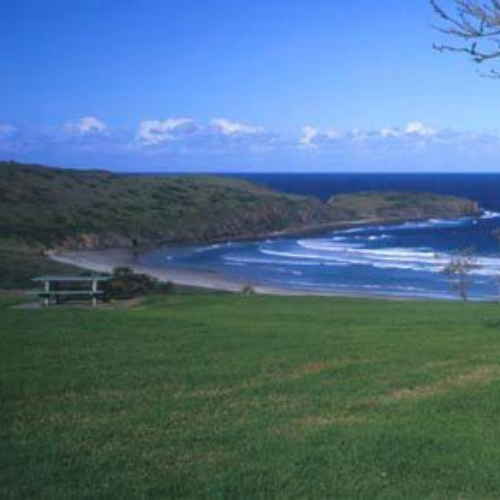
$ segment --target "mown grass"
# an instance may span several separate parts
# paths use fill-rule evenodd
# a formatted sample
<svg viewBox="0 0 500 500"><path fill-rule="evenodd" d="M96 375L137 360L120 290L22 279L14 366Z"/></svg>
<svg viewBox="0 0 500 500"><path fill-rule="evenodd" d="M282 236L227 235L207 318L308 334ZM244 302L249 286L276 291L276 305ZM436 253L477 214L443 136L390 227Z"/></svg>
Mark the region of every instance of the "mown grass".
<svg viewBox="0 0 500 500"><path fill-rule="evenodd" d="M12 309L12 299L3 299L0 315L0 497L11 498L179 498L498 498L500 483L500 308L493 304L466 304L315 298L294 298L187 295L153 298L136 308L91 310L66 308L34 311Z"/></svg>

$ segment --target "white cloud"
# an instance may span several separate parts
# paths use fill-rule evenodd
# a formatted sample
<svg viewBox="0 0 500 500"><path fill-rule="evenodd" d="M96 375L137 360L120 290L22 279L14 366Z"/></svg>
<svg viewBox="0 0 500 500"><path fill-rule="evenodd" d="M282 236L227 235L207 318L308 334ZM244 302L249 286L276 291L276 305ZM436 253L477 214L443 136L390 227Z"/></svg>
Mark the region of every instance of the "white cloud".
<svg viewBox="0 0 500 500"><path fill-rule="evenodd" d="M316 127L310 126L305 126L302 130L302 137L301 137L299 142L305 147L315 147L314 142L314 141L320 132L320 129Z"/></svg>
<svg viewBox="0 0 500 500"><path fill-rule="evenodd" d="M308 125L302 129L302 135L299 139L299 143L300 147L318 151L323 149L328 150L335 148L366 148L371 146L379 148L384 147L389 147L393 148L399 146L408 148L412 145L421 147L426 144L439 139L443 133L433 128L416 121L413 121L402 127L387 127L379 129L362 129L356 128L349 131L340 131L332 128L323 130L318 127Z"/></svg>
<svg viewBox="0 0 500 500"><path fill-rule="evenodd" d="M200 124L189 118L170 118L163 120L154 119L145 120L140 123L136 134L136 139L140 146L148 148L152 153L165 152L173 152L186 154L199 153L209 153L218 154L243 150L257 152L267 151L274 147L277 136L266 133L263 127L234 122L223 118L213 119L207 124Z"/></svg>
<svg viewBox="0 0 500 500"><path fill-rule="evenodd" d="M317 149L321 144L333 142L341 140L344 134L341 131L331 128L324 131L317 127L311 126L305 126L302 130L302 135L299 141L300 145L305 148L313 149Z"/></svg>
<svg viewBox="0 0 500 500"><path fill-rule="evenodd" d="M211 120L210 124L214 129L224 135L229 136L255 135L264 133L264 128L262 127L245 124L234 122L224 118L219 118Z"/></svg>
<svg viewBox="0 0 500 500"><path fill-rule="evenodd" d="M384 128L380 130L380 136L383 138L396 138L401 136L401 132L397 129L391 128Z"/></svg>
<svg viewBox="0 0 500 500"><path fill-rule="evenodd" d="M0 123L0 154L13 156L27 154L32 158L48 154L86 157L90 154L107 156L112 155L133 155L164 158L180 158L184 161L228 161L235 158L246 158L251 163L261 161L263 165L279 158L283 165L298 159L306 164L334 164L338 159L338 164L367 163L408 165L412 161L425 165L429 158L437 158L450 162L453 157L465 162L465 158L472 158L471 163L477 164L477 158L498 158L500 154L500 135L496 133L473 132L434 128L418 121L411 121L405 125L345 130L310 125L304 126L299 134L281 134L269 132L260 126L218 118L201 123L186 117L172 117L164 119L148 119L140 122L136 130L112 129L96 117L86 116L72 123L61 126L38 128L17 127Z"/></svg>
<svg viewBox="0 0 500 500"><path fill-rule="evenodd" d="M139 125L136 137L143 145L149 146L153 146L168 142L177 140L186 136L187 135L191 135L197 131L198 127L192 119L186 118L170 118L162 121L154 119L142 121Z"/></svg>
<svg viewBox="0 0 500 500"><path fill-rule="evenodd" d="M66 130L73 134L80 136L95 135L106 135L109 131L107 126L104 122L99 119L95 117L90 116L86 116L74 122L69 123L65 125Z"/></svg>
<svg viewBox="0 0 500 500"><path fill-rule="evenodd" d="M432 137L436 135L437 131L433 128L426 126L419 122L409 122L404 129L405 134L409 135L413 135L425 137Z"/></svg>

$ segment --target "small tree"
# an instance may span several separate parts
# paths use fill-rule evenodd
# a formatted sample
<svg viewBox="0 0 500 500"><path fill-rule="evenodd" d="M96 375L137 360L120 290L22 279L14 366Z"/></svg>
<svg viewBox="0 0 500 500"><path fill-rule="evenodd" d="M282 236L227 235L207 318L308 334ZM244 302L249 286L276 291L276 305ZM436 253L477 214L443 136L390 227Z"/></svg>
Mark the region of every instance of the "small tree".
<svg viewBox="0 0 500 500"><path fill-rule="evenodd" d="M497 286L498 292L498 300L500 304L500 275L497 276L495 276L495 281ZM492 232L493 236L498 240L499 246L500 244L500 229L497 229Z"/></svg>
<svg viewBox="0 0 500 500"><path fill-rule="evenodd" d="M451 283L452 290L456 292L465 303L469 300L469 290L472 280L470 276L472 272L480 267L479 265L473 249L466 249L464 250L459 250L453 253L449 262L445 266L442 271L443 274L448 277Z"/></svg>
<svg viewBox="0 0 500 500"><path fill-rule="evenodd" d="M241 294L244 296L250 296L255 295L255 289L250 284L246 284L241 290Z"/></svg>
<svg viewBox="0 0 500 500"><path fill-rule="evenodd" d="M434 48L440 51L460 53L467 55L476 63L480 64L490 62L500 58L500 0L487 0L483 1L473 0L451 0L447 2L443 0L430 0L431 5L443 24L437 29L451 40L449 43L435 44ZM492 69L485 75L496 78L500 78L500 71ZM453 7L444 7L444 5L451 2Z"/></svg>

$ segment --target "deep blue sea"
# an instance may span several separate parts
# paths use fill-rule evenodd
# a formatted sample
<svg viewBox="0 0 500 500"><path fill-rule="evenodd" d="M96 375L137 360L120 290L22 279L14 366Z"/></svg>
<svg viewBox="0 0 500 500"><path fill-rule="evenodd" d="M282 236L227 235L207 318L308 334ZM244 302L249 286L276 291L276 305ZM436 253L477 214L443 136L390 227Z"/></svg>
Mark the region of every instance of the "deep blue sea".
<svg viewBox="0 0 500 500"><path fill-rule="evenodd" d="M442 270L456 249L475 248L478 266L471 276L470 295L475 300L498 299L500 283L500 247L492 232L500 229L500 174L474 174L460 175L440 174L418 175L364 174L256 174L239 176L282 191L315 196L324 200L333 194L372 190L424 191L462 196L478 201L485 210L485 215L479 218L409 222L396 225L382 225L326 232L320 235L180 248L158 249L141 257L148 264L214 272L240 279L245 282L305 291L435 298L457 298Z"/></svg>

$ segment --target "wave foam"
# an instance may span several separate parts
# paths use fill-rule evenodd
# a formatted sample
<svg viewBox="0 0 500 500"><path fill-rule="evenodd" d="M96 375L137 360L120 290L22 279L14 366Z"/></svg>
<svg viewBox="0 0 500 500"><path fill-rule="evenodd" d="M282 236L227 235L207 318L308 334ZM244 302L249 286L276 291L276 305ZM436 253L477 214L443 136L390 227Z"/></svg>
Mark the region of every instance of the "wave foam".
<svg viewBox="0 0 500 500"><path fill-rule="evenodd" d="M295 251L264 248L258 249L262 254L280 259L287 259L288 264L293 265L297 262L313 261L313 265L319 265L330 264L346 266L351 265L370 266L380 269L394 269L433 272L439 274L451 259L451 254L445 253L438 254L426 248L363 248L358 245L337 244L322 240L298 240L297 244L299 248ZM500 275L500 259L489 257L481 257L477 259L478 267L472 274L485 276ZM269 259L267 263L277 263L276 259Z"/></svg>
<svg viewBox="0 0 500 500"><path fill-rule="evenodd" d="M484 211L483 215L482 215L481 219L493 219L500 218L500 214L499 212L489 211Z"/></svg>

